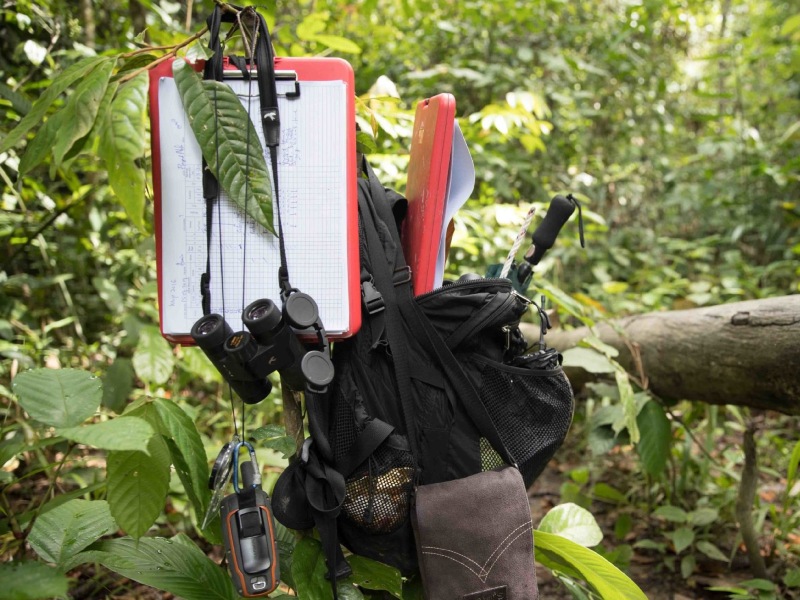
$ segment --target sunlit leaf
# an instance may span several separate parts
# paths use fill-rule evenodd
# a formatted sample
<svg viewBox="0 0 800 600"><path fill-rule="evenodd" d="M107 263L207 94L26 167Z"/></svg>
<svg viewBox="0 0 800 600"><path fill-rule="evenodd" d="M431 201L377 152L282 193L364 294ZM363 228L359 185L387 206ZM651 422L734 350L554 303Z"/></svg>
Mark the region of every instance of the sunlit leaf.
<svg viewBox="0 0 800 600"><path fill-rule="evenodd" d="M602 541L603 535L593 515L587 510L573 503L565 503L552 508L542 519L537 530L559 535L588 548L596 545Z"/></svg>
<svg viewBox="0 0 800 600"><path fill-rule="evenodd" d="M603 600L647 600L646 596L636 584L614 565L598 554L564 537L551 533L536 531L534 535L537 559L541 562L546 558L568 565L598 593Z"/></svg>
<svg viewBox="0 0 800 600"><path fill-rule="evenodd" d="M57 98L76 81L97 66L112 59L97 56L84 58L69 67L62 72L46 87L41 95L18 125L0 141L0 153L4 152L18 143L28 131L41 123L47 111Z"/></svg>
<svg viewBox="0 0 800 600"><path fill-rule="evenodd" d="M78 425L94 414L100 404L102 397L102 385L100 380L86 371L75 369L36 369L20 373L13 381L12 389L17 396L22 407L35 419L46 425L57 427L70 427Z"/></svg>
<svg viewBox="0 0 800 600"><path fill-rule="evenodd" d="M145 420L135 417L129 417L125 416L93 424L88 424L76 427L58 429L58 434L75 442L96 448L108 450L139 450L146 447L150 439L154 434L154 430Z"/></svg>
<svg viewBox="0 0 800 600"><path fill-rule="evenodd" d="M166 383L172 373L174 366L174 356L171 346L161 335L157 327L147 326L141 329L138 343L133 358L133 366L138 377L148 383L159 385Z"/></svg>
<svg viewBox="0 0 800 600"><path fill-rule="evenodd" d="M65 156L76 142L92 130L98 110L103 99L116 61L110 60L100 65L95 69L78 85L62 110L65 113L52 150L56 166L61 164Z"/></svg>

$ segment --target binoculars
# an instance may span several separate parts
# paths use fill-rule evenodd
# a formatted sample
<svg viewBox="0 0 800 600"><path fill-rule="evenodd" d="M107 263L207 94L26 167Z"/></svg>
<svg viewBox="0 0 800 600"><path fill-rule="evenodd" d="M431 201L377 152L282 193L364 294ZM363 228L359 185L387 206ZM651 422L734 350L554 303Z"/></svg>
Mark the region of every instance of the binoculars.
<svg viewBox="0 0 800 600"><path fill-rule="evenodd" d="M248 331L235 332L220 314L205 315L193 325L191 336L241 399L248 404L258 403L270 394L272 386L267 377L277 370L291 390L300 391L307 385L322 392L333 379L334 371L329 354L327 340L320 322L316 303L311 296L296 291L287 297L282 310L269 299L256 300L243 310L242 320ZM301 331L313 329L321 343L321 350L308 350L293 329Z"/></svg>

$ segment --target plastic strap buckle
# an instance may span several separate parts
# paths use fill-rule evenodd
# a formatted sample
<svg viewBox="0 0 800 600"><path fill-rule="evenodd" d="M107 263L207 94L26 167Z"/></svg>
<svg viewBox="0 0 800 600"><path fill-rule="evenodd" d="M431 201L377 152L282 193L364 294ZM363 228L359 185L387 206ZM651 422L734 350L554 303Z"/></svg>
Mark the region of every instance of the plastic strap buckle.
<svg viewBox="0 0 800 600"><path fill-rule="evenodd" d="M371 315L381 312L385 309L385 303L381 294L377 289L371 279L361 283L362 300L367 312Z"/></svg>

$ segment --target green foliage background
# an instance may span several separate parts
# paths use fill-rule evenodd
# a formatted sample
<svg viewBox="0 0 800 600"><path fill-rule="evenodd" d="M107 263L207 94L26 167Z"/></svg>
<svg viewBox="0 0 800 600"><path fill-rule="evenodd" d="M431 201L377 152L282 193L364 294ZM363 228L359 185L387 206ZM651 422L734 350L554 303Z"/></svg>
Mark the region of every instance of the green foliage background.
<svg viewBox="0 0 800 600"><path fill-rule="evenodd" d="M800 14L794 2L773 0L656 0L441 2L422 0L261 2L279 55L339 55L354 64L361 129L374 134L370 155L384 182L402 191L415 102L439 92L451 92L475 162L478 181L472 199L457 217L449 273L480 272L502 260L530 204L545 206L552 194L573 191L584 203L588 250L580 250L574 226L569 226L534 276L569 322L589 322L618 314L691 307L800 292ZM1 458L2 557L31 555L18 534L45 549L53 544L30 530L58 497L111 503L111 516L131 534L144 533L152 524L113 501L131 461L171 463L177 470L151 483L164 493L148 497L155 511L169 492L171 507L154 518L160 534L197 533L197 516L209 499L191 483L203 469L200 446L210 457L234 431L229 406L218 376L195 348L172 348L158 335L146 83L140 70L197 31L213 4L195 1L187 24L186 5L163 0L116 0L105 3L19 0L0 15L0 179L0 334ZM571 436L593 456L569 472L561 499L590 507L599 498L619 510L617 544L605 551L612 562L626 567L625 519L653 512L658 529L640 545L687 578L695 571L696 557L727 558L737 551L732 515L740 456L734 441L749 417L736 410L686 405L669 414L616 370L616 386L595 386ZM778 542L773 549L782 566L774 571L785 593L797 579L797 552L782 545L797 525L795 482L800 455L790 423L772 420L760 444L771 449L766 467L786 487L780 499L757 506L760 522ZM20 372L37 367L71 367L95 374L104 384L84 398L86 414L35 413L24 406L26 388L14 399L10 383ZM282 406L277 394L248 413L248 428L273 427L258 453L262 463L281 469L287 442L279 427ZM636 445L647 477L623 491L602 469L603 457L621 444L637 442L640 429L646 442ZM136 421L150 453L116 446L102 430L83 431L123 413ZM120 566L122 543L107 541L86 550L98 562ZM14 565L16 579L46 582L39 564ZM580 573L565 573L564 585L581 598ZM203 56L200 43L178 48L180 55ZM175 439L184 422L198 425L194 434ZM753 586L742 593L757 594L779 593ZM95 458L108 459L108 480ZM45 594L63 594L60 579ZM33 497L28 493L37 482L45 491ZM107 508L93 505L107 525ZM52 400L34 385L33 397ZM187 565L198 557L185 549ZM595 344L594 359L607 350Z"/></svg>

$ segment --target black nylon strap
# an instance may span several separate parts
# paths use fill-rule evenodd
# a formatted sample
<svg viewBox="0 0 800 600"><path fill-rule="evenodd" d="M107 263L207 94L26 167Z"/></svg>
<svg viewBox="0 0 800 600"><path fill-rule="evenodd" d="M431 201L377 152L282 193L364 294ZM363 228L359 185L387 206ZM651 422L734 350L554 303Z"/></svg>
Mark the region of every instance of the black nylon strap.
<svg viewBox="0 0 800 600"><path fill-rule="evenodd" d="M366 200L359 193L359 209L365 220L364 229L366 233L375 284L386 302L385 315L386 332L394 361L395 373L407 435L412 454L417 462L419 455L417 434L414 418L413 398L408 357L410 346L401 316L397 308L396 287L390 270L406 267L400 244L399 236L394 225L394 219L385 197L385 191L369 165L365 162L365 169L368 176L368 183L374 209L380 219L386 224L394 244L395 256L387 256L383 243L378 234L377 219ZM358 185L365 185L362 179ZM381 260L384 264L375 264Z"/></svg>
<svg viewBox="0 0 800 600"><path fill-rule="evenodd" d="M346 478L350 476L357 468L361 464L391 435L395 428L392 426L378 419L372 419L358 435L355 441L348 452L347 456L336 464L337 470Z"/></svg>

